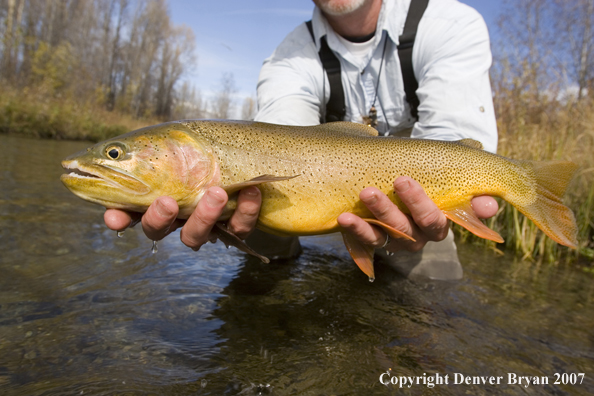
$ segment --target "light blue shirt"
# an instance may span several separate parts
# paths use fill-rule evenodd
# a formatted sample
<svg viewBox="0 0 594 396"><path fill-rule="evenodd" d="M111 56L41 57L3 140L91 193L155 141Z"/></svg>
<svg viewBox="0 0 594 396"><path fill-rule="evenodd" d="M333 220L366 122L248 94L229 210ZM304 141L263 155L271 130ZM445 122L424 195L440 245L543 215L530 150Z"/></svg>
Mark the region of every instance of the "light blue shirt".
<svg viewBox="0 0 594 396"><path fill-rule="evenodd" d="M398 39L403 30L410 0L384 0L373 42L366 56L358 57L349 52L316 6L312 20L315 44L304 23L291 32L264 63L259 76L257 121L294 125L318 125L321 113L330 96L329 84L319 58L320 38L325 35L329 46L340 60L347 113L345 117L347 121L362 122L374 101L378 116L378 131L400 136L404 130L412 127L411 138L454 140L470 138L480 141L488 151L495 152L497 148L497 132L488 70L492 61L488 31L483 19L475 10L455 0L431 0L420 22L413 51L413 69L419 85L417 92L420 102L418 123L411 115L405 95L397 49ZM386 53L381 59L386 39ZM381 76L377 80L382 61Z"/></svg>

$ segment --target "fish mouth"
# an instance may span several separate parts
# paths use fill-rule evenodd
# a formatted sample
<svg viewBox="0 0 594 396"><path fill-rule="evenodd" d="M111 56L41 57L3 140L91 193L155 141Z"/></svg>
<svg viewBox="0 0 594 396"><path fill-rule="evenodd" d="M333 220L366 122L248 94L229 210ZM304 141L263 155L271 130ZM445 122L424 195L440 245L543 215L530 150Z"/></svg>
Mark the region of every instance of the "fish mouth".
<svg viewBox="0 0 594 396"><path fill-rule="evenodd" d="M82 165L76 160L63 160L62 167L70 172L61 175L61 181L69 188L82 185L99 187L104 186L117 189L133 195L144 195L149 193L151 189L148 185L127 173L123 170L103 165Z"/></svg>
<svg viewBox="0 0 594 396"><path fill-rule="evenodd" d="M81 178L102 179L104 179L94 174L80 170L81 169L74 169L66 168L70 170L71 171L64 176L70 177Z"/></svg>

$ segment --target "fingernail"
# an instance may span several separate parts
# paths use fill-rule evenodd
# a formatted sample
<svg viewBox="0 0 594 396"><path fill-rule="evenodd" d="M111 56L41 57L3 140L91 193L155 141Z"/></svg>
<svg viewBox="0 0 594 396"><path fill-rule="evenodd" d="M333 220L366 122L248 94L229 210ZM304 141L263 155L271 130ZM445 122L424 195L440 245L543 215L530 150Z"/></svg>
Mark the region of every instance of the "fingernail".
<svg viewBox="0 0 594 396"><path fill-rule="evenodd" d="M156 205L156 209L158 214L163 217L171 217L173 214L173 212L165 205L159 200L157 200Z"/></svg>
<svg viewBox="0 0 594 396"><path fill-rule="evenodd" d="M377 194L370 194L372 195L364 196L362 199L365 204L369 205L374 204L376 203L378 199L376 195Z"/></svg>
<svg viewBox="0 0 594 396"><path fill-rule="evenodd" d="M217 207L221 205L224 201L223 197L209 190L208 192L207 190L206 196L205 196L207 204L211 207Z"/></svg>
<svg viewBox="0 0 594 396"><path fill-rule="evenodd" d="M395 184L396 191L399 193L403 193L409 190L411 186L410 187L410 182L407 180L403 180L405 181L401 181Z"/></svg>
<svg viewBox="0 0 594 396"><path fill-rule="evenodd" d="M258 188L256 187L249 187L244 190L244 194L248 195L249 196L254 197L258 195Z"/></svg>

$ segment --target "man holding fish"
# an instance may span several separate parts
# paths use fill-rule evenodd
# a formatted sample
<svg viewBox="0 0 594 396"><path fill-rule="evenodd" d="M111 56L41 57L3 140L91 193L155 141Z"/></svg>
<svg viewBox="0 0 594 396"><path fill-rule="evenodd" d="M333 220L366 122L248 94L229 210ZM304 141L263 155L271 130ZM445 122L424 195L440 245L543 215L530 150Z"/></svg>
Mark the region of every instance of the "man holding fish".
<svg viewBox="0 0 594 396"><path fill-rule="evenodd" d="M391 0L313 0L316 5L310 25L303 24L290 33L263 65L258 86L259 111L255 121L292 125L311 125L326 121L341 120L365 123L374 127L383 135L443 140L473 139L481 142L487 151L496 152L497 134L488 73L491 62L489 38L485 23L477 12L455 0ZM412 237L415 241L391 238L381 229L350 213L343 213L338 218L339 225L359 241L389 253L400 252L397 258L406 261L406 252L420 252L428 242L437 253L449 257L437 267L430 262L416 259L417 270L409 268L404 271L434 278L453 279L462 277L448 220L415 180L403 175L394 181L394 190L410 211L410 215L403 214L391 200L376 188L368 187L361 191L360 199L378 220ZM181 225L181 242L196 250L213 238L210 232L226 205L228 196L221 187L210 187L187 221L176 220L178 209L176 201L168 197L159 197L143 216L114 209L107 210L104 219L110 229L122 230L140 220L146 235L153 240L160 240ZM243 240L254 230L261 204L260 190L252 185L239 193L236 211L228 221L228 228ZM479 218L489 218L497 212L497 203L492 197L483 196L472 199L472 207ZM323 59L329 54L339 61L338 79ZM409 48L408 60L402 55ZM343 90L338 99L336 91Z"/></svg>

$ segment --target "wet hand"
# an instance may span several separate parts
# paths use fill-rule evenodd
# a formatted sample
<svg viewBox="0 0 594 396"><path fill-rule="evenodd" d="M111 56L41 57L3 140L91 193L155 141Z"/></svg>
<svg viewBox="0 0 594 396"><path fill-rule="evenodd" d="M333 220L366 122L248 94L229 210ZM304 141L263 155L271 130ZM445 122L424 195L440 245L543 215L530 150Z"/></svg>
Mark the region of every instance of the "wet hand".
<svg viewBox="0 0 594 396"><path fill-rule="evenodd" d="M419 183L408 177L399 177L394 183L394 188L399 197L410 211L410 215L405 214L384 194L376 188L368 187L359 194L361 200L378 220L414 238L415 242L403 239L390 239L388 245L384 246L388 236L379 228L371 225L352 213L343 213L338 218L338 223L357 238L364 243L393 252L404 250L415 252L421 250L428 241L441 241L447 236L449 228L449 222L443 213L425 193ZM497 203L492 197L482 196L473 199L472 204L475 211L480 218L487 218L493 216L497 211Z"/></svg>
<svg viewBox="0 0 594 396"><path fill-rule="evenodd" d="M182 242L196 251L205 243L215 239L209 234L212 228L222 213L228 199L226 192L221 187L211 187L205 194L188 220L177 219L179 209L176 201L169 197L160 197L155 200L144 214L126 212L121 210L109 209L105 212L104 219L107 226L114 230L121 231L136 224L141 220L144 233L151 240L159 240L175 230L182 227L180 238ZM248 187L239 192L236 210L229 220L227 225L230 231L242 239L246 238L254 229L259 213L261 202L261 193L257 187Z"/></svg>

